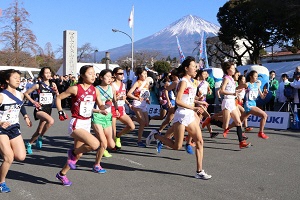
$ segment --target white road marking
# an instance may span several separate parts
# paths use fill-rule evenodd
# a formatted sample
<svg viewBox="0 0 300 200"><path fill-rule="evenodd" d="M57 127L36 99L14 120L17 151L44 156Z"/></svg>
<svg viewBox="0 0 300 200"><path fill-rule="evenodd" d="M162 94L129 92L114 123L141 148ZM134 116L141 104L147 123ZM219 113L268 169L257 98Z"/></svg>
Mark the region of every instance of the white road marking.
<svg viewBox="0 0 300 200"><path fill-rule="evenodd" d="M145 167L145 166L139 163L124 157L122 157L119 159L127 161L132 164L140 166Z"/></svg>

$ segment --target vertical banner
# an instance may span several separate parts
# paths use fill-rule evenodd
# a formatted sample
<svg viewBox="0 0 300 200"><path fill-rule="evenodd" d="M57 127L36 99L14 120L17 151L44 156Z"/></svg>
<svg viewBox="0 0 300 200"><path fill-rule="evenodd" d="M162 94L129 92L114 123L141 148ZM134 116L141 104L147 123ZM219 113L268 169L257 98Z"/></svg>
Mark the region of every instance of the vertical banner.
<svg viewBox="0 0 300 200"><path fill-rule="evenodd" d="M182 63L185 59L185 57L182 51L179 41L177 36L176 35L178 49L180 57L180 62Z"/></svg>
<svg viewBox="0 0 300 200"><path fill-rule="evenodd" d="M77 71L77 31L67 30L63 32L63 75L72 74L72 75L76 75Z"/></svg>
<svg viewBox="0 0 300 200"><path fill-rule="evenodd" d="M199 60L200 68L209 68L207 55L206 46L206 37L207 39L206 32L204 31L202 31L200 42L199 49Z"/></svg>

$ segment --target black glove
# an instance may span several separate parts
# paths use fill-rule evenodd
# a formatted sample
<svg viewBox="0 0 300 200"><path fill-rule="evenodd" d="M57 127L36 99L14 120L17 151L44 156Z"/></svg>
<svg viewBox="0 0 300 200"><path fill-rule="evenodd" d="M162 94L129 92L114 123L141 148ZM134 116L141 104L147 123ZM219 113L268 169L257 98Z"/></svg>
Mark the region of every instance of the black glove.
<svg viewBox="0 0 300 200"><path fill-rule="evenodd" d="M58 111L59 117L60 120L63 121L67 119L68 119L68 115L62 110L60 111Z"/></svg>

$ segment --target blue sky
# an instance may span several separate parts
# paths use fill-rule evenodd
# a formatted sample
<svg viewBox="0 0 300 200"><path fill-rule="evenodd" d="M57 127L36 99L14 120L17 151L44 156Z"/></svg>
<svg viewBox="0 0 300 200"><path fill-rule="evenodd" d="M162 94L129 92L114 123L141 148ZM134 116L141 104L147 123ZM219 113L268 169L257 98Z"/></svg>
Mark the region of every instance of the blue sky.
<svg viewBox="0 0 300 200"><path fill-rule="evenodd" d="M226 0L23 0L18 2L23 2L23 6L30 14L30 19L32 22L29 27L33 31L37 38L37 42L43 49L47 41L51 43L54 50L63 45L63 30L76 30L78 33L78 47L88 42L100 51L106 50L124 45L130 43L130 39L127 36L120 33L114 33L110 30L113 28L121 30L131 35L131 30L128 25L128 19L133 4L135 9L134 22L134 40L136 41L151 35L159 31L182 17L190 14L198 16L208 21L218 25L216 17L219 7L223 6ZM0 0L0 8L3 10L9 7L13 0Z"/></svg>

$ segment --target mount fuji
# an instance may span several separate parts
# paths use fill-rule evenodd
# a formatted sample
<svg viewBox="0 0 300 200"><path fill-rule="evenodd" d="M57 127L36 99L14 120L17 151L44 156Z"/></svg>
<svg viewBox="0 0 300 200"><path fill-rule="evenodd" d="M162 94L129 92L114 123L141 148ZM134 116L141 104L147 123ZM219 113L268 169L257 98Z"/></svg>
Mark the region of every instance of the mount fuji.
<svg viewBox="0 0 300 200"><path fill-rule="evenodd" d="M177 45L176 36L178 37L182 50L185 56L197 54L192 52L197 46L195 42L200 41L201 33L203 31L207 32L207 37L217 36L220 27L196 16L192 15L187 15L171 24L162 30L148 37L139 40L134 42L134 52L146 50L149 51L159 51L164 56L170 55L171 58L175 57L179 57ZM106 50L110 53L112 60L115 60L122 56L131 55L131 44L127 44L113 49ZM102 56L105 54L100 52Z"/></svg>

